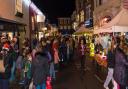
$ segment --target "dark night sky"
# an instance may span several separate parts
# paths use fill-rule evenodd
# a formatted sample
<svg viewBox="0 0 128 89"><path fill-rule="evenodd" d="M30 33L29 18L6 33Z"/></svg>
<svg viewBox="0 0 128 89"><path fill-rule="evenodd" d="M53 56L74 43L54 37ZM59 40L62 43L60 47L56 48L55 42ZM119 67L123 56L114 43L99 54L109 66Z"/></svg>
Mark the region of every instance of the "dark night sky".
<svg viewBox="0 0 128 89"><path fill-rule="evenodd" d="M67 17L71 16L72 13L75 8L75 0L32 0L37 6L47 17L49 19L50 23L56 23L57 19L55 18L62 17Z"/></svg>

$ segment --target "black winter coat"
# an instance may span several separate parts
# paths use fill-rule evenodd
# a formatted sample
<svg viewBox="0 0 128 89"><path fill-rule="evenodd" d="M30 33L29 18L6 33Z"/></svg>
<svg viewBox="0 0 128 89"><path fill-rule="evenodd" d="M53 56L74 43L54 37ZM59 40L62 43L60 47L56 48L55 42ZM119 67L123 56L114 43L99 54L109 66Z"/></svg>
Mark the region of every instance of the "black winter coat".
<svg viewBox="0 0 128 89"><path fill-rule="evenodd" d="M33 81L34 85L42 85L40 84L45 83L46 80L48 75L49 75L49 68L47 55L44 53L37 53L35 58L32 62L32 73Z"/></svg>

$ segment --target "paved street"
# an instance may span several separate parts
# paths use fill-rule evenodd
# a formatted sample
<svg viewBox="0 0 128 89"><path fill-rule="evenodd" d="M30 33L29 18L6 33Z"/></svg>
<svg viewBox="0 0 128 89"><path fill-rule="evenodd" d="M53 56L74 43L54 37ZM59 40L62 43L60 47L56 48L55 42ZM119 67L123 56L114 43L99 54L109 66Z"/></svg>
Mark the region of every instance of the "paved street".
<svg viewBox="0 0 128 89"><path fill-rule="evenodd" d="M87 58L86 63L85 62L87 69L86 67L85 71L81 71L80 68L80 64L79 60L80 61L77 57L77 56L75 57L74 58L73 62L69 62L71 63L69 64L68 65L63 67L62 70L61 70L57 73L57 77L56 81L54 81L53 85L53 89L104 89L103 86L103 81L102 81L97 78L96 77L94 71L95 73L95 68L94 68L91 60L89 59L91 58ZM15 89L21 89L16 85L12 88Z"/></svg>
<svg viewBox="0 0 128 89"><path fill-rule="evenodd" d="M103 83L98 80L95 76L94 72L94 68L92 66L92 62L89 60L86 61L87 67L83 73L80 69L80 66L79 59L75 57L75 58L74 62L69 65L61 72L57 74L57 79L55 83L54 84L54 89L105 89L102 87Z"/></svg>

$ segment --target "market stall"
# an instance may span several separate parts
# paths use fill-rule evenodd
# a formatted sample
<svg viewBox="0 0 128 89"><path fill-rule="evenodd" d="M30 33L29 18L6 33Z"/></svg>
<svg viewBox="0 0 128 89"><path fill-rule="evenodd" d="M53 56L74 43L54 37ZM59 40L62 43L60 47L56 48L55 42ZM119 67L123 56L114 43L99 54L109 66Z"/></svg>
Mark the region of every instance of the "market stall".
<svg viewBox="0 0 128 89"><path fill-rule="evenodd" d="M93 30L91 29L86 28L85 26L81 26L73 35L78 36L78 37L85 36L86 38L86 43L90 43L92 39L91 39L93 34Z"/></svg>
<svg viewBox="0 0 128 89"><path fill-rule="evenodd" d="M101 66L106 68L107 66L107 57L103 55L99 54L95 54L95 56L94 56L97 63Z"/></svg>
<svg viewBox="0 0 128 89"><path fill-rule="evenodd" d="M94 30L94 34L99 34L99 36L97 37L99 41L98 42L101 43L102 47L103 46L105 45L102 45L102 42L106 41L103 39L105 39L104 36L105 38L104 34L102 35L99 33L109 33L122 32L120 33L128 32L128 20L125 18L128 18L128 10L127 10L123 8L122 8L118 14L108 23L107 23L103 26L98 29L96 29ZM101 55L103 52L104 54L104 48L105 48L107 47L103 47L103 49L101 53L100 52L96 54L95 55L94 57L96 65L95 65L97 72L96 70L96 75L100 78L102 79L100 75L101 73L104 74L106 73L107 75L107 59L106 54ZM111 41L111 36L108 40L110 39ZM103 41L100 42L100 40L101 40ZM108 41L107 43L109 43Z"/></svg>

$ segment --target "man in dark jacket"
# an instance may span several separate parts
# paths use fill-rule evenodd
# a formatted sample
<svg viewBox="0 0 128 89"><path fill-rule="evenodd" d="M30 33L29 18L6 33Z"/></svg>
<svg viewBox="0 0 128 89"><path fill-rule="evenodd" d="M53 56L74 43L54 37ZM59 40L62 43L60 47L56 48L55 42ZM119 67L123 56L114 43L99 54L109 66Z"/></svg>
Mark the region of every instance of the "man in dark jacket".
<svg viewBox="0 0 128 89"><path fill-rule="evenodd" d="M49 74L49 68L47 54L45 53L37 52L36 55L35 59L32 61L32 74L33 82L36 87L36 89L45 89L46 87L46 81L47 77Z"/></svg>

